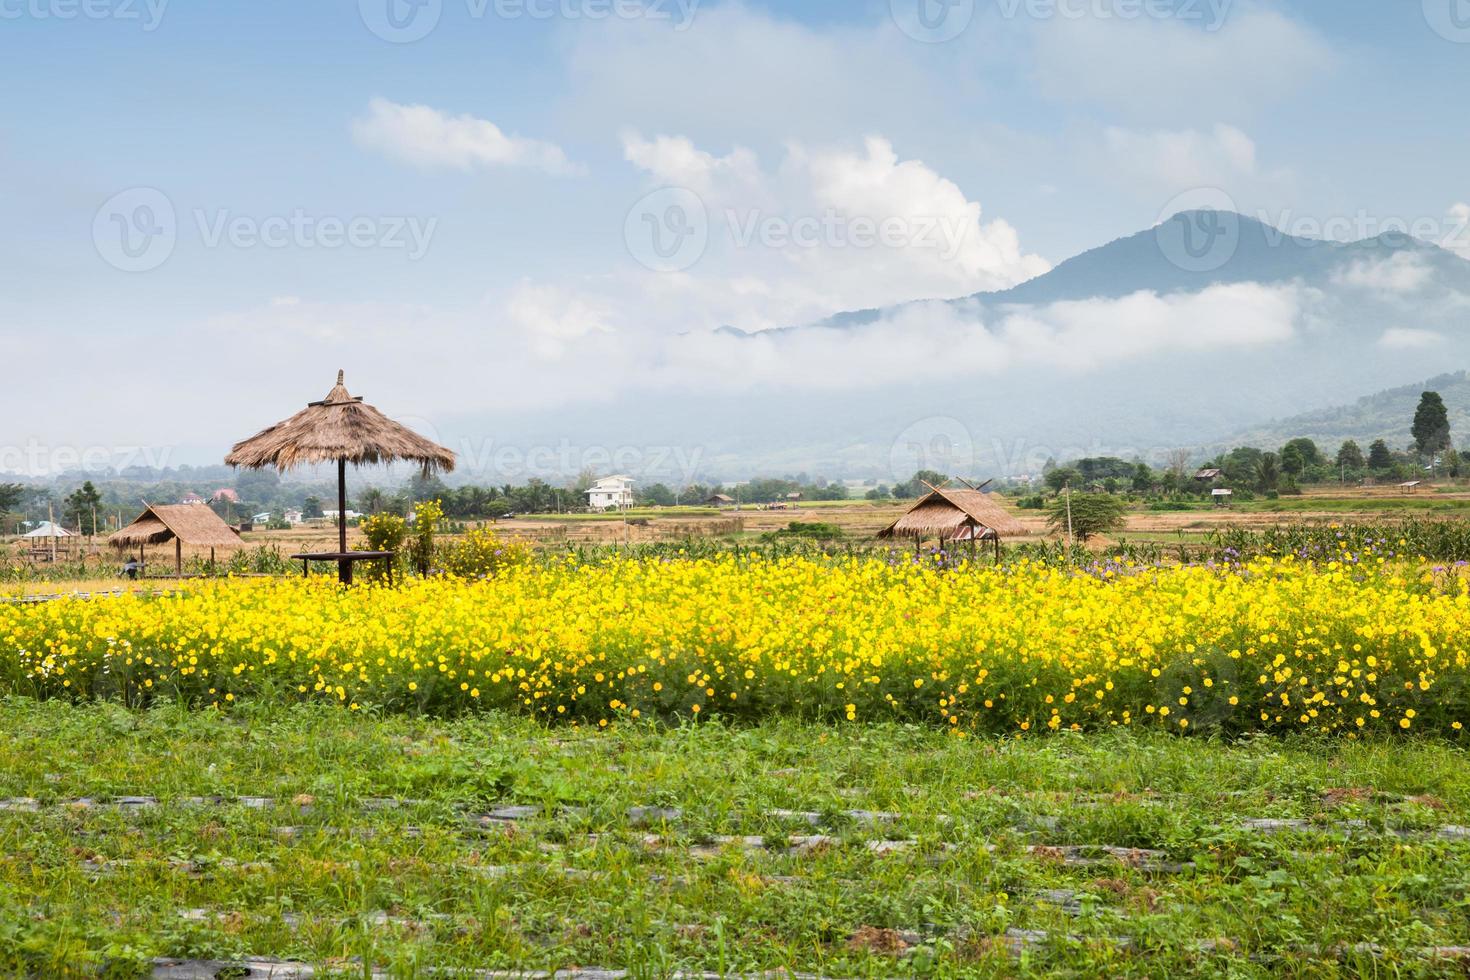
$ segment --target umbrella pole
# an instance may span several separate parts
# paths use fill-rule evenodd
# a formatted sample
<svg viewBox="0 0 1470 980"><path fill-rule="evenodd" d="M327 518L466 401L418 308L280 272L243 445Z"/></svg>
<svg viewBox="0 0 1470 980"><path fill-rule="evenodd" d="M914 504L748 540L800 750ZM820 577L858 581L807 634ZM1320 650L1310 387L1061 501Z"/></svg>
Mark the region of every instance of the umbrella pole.
<svg viewBox="0 0 1470 980"><path fill-rule="evenodd" d="M338 490L339 553L345 554L347 550L346 503L345 478L346 459L339 459L338 464L339 485ZM352 580L352 573L351 562L345 559L339 559L339 581L345 585L350 585Z"/></svg>

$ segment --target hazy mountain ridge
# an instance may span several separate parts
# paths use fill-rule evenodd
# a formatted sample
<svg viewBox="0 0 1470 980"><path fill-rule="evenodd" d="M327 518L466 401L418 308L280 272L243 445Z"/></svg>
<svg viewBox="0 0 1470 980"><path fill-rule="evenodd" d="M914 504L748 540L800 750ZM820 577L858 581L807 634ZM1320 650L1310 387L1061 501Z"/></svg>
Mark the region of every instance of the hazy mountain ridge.
<svg viewBox="0 0 1470 980"><path fill-rule="evenodd" d="M1431 378L1420 384L1401 386L1361 398L1350 404L1338 405L1275 421L1243 431L1225 442L1230 446L1247 445L1272 449L1293 438L1303 436L1314 439L1325 451L1334 450L1344 440L1355 439L1365 451L1372 440L1383 439L1394 449L1412 444L1411 425L1414 413L1423 392L1434 391L1442 396L1449 414L1452 435L1458 445L1470 445L1470 373L1460 371Z"/></svg>

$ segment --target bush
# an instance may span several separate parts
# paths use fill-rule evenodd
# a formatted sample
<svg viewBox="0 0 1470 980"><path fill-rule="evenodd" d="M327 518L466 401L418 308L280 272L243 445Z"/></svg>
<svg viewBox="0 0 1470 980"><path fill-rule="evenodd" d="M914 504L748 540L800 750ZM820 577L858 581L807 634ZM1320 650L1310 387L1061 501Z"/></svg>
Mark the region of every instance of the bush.
<svg viewBox="0 0 1470 980"><path fill-rule="evenodd" d="M1125 523L1123 500L1109 494L1090 493L1074 494L1069 493L1055 498L1048 513L1048 523L1053 532L1064 534L1070 529L1078 541L1086 541L1091 537L1122 528Z"/></svg>
<svg viewBox="0 0 1470 980"><path fill-rule="evenodd" d="M416 507L413 529L413 537L409 544L408 555L411 566L422 576L428 576L435 553L435 536L443 516L442 505L437 501L422 501Z"/></svg>
<svg viewBox="0 0 1470 980"><path fill-rule="evenodd" d="M438 558L438 565L446 575L459 578L473 579L490 577L507 568L524 564L531 560L533 550L523 542L503 542L493 530L483 529L468 532L460 539L441 547Z"/></svg>
<svg viewBox="0 0 1470 980"><path fill-rule="evenodd" d="M407 525L403 518L389 513L380 513L360 520L360 527L363 531L370 550L400 553L407 534ZM386 577L385 569L378 562L373 562L362 572L369 581L379 581Z"/></svg>

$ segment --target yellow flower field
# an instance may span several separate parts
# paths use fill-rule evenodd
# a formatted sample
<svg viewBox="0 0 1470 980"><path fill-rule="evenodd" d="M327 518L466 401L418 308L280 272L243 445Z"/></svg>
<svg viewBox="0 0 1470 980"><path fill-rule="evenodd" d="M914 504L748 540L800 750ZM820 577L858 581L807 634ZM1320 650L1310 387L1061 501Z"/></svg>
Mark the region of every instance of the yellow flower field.
<svg viewBox="0 0 1470 980"><path fill-rule="evenodd" d="M1095 571L1028 565L947 570L877 559L718 559L527 565L486 581L416 580L398 589L339 587L327 580L218 581L168 598L121 597L0 607L0 690L40 697L150 699L165 696L223 708L241 698L326 700L353 709L453 712L494 707L578 724L609 725L624 717L755 717L788 714L844 721L904 719L969 731L1013 732L1146 725L1177 731L1301 730L1354 733L1361 730L1460 732L1470 713L1470 598L1465 581L1400 569L1262 562L1235 571L1197 567Z"/></svg>

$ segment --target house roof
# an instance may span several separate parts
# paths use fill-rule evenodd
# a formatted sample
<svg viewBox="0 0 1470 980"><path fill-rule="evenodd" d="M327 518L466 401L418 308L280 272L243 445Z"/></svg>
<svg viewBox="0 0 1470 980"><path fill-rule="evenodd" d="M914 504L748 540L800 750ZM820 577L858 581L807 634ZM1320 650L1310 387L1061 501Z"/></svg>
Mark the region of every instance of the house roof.
<svg viewBox="0 0 1470 980"><path fill-rule="evenodd" d="M879 533L879 538L936 536L952 537L962 533L962 529L977 525L994 532L999 536L1026 535L1027 529L988 494L973 489L959 490L941 487L934 489L915 503L904 515Z"/></svg>
<svg viewBox="0 0 1470 980"><path fill-rule="evenodd" d="M1195 479L1213 479L1222 475L1222 471L1218 468L1205 468L1197 471L1195 475Z"/></svg>
<svg viewBox="0 0 1470 980"><path fill-rule="evenodd" d="M61 538L74 536L61 525L55 525L49 521L43 521L33 530L24 535L25 538L49 538L54 537Z"/></svg>
<svg viewBox="0 0 1470 980"><path fill-rule="evenodd" d="M225 548L238 547L242 544L239 534L222 520L211 508L182 504L178 505L146 505L146 509L133 523L109 536L108 543L119 549L166 542L177 537L182 543L197 547Z"/></svg>

